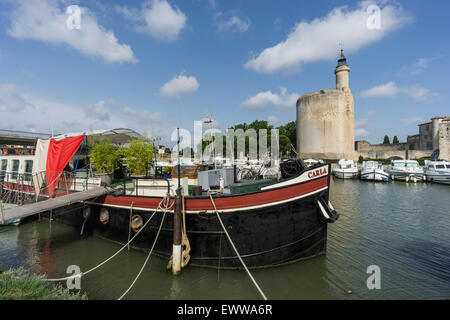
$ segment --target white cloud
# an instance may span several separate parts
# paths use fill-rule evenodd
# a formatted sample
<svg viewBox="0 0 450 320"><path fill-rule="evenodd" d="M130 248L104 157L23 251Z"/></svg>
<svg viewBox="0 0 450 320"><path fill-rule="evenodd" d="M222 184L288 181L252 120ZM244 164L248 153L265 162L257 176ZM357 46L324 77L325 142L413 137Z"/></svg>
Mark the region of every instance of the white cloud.
<svg viewBox="0 0 450 320"><path fill-rule="evenodd" d="M26 109L33 109L34 107L27 99L21 91L13 84L5 83L7 84L0 84L0 111L5 112L16 113L22 111Z"/></svg>
<svg viewBox="0 0 450 320"><path fill-rule="evenodd" d="M145 122L158 123L161 121L161 114L158 112L154 112L142 110L139 110L133 109L129 107L125 107L123 111L124 113L125 114L134 118L137 120Z"/></svg>
<svg viewBox="0 0 450 320"><path fill-rule="evenodd" d="M417 75L422 73L430 66L431 62L435 60L440 58L440 56L436 57L426 58L420 58L415 61L412 65L408 66L404 66L401 71L408 73L412 75Z"/></svg>
<svg viewBox="0 0 450 320"><path fill-rule="evenodd" d="M64 44L86 55L93 56L99 56L109 63L138 62L130 46L125 44L120 44L113 32L104 29L97 21L93 13L83 6L81 9L81 20L80 29L69 29L67 26L67 20L70 16L65 13L65 8L59 6L57 1L53 0L17 0L11 14L11 25L8 33L13 37L20 39L31 39L40 41L51 44L59 45Z"/></svg>
<svg viewBox="0 0 450 320"><path fill-rule="evenodd" d="M362 128L355 128L355 137L367 137L369 136L369 132L366 129Z"/></svg>
<svg viewBox="0 0 450 320"><path fill-rule="evenodd" d="M360 93L361 97L366 98L391 98L396 96L400 94L404 94L412 99L416 102L424 102L430 100L430 99L439 95L439 93L433 92L426 88L417 85L413 85L408 87L398 87L395 82L391 82L365 90Z"/></svg>
<svg viewBox="0 0 450 320"><path fill-rule="evenodd" d="M106 102L103 100L88 106L85 113L88 116L101 121L105 121L110 119L109 109L106 106Z"/></svg>
<svg viewBox="0 0 450 320"><path fill-rule="evenodd" d="M393 97L397 95L401 90L394 82L388 82L388 83L365 90L364 90L360 93L361 97L368 98L382 98Z"/></svg>
<svg viewBox="0 0 450 320"><path fill-rule="evenodd" d="M14 125L11 129L19 129L28 131L32 129L41 132L50 132L53 127L55 133L66 133L71 131L75 132L88 130L91 125L95 129L127 127L127 123L122 120L122 117L115 116L112 114L106 115L105 113L101 118L102 102L93 105L101 108L97 109L87 117L85 113L81 111L79 105L73 105L67 102L62 102L40 96L27 92L13 84L0 84L0 113L7 112L7 118L10 123ZM8 127L8 124L0 123L1 127ZM28 124L32 121L32 125Z"/></svg>
<svg viewBox="0 0 450 320"><path fill-rule="evenodd" d="M175 76L168 82L163 85L160 89L160 94L166 97L173 99L179 99L183 95L190 94L198 90L199 86L198 82L196 78L192 76L186 76L181 74L176 76Z"/></svg>
<svg viewBox="0 0 450 320"><path fill-rule="evenodd" d="M278 124L279 123L279 119L277 117L273 116L269 116L268 119L268 124L274 126Z"/></svg>
<svg viewBox="0 0 450 320"><path fill-rule="evenodd" d="M355 137L365 137L365 138L369 136L369 132L364 128L369 124L369 120L367 118L356 120L354 126L355 133L354 131Z"/></svg>
<svg viewBox="0 0 450 320"><path fill-rule="evenodd" d="M173 41L177 39L180 33L186 26L187 16L177 7L172 5L166 0L148 0L143 5L141 11L133 8L131 9L124 7L116 6L116 9L125 16L125 17L138 23L137 30L140 32L146 33L157 39L168 41Z"/></svg>
<svg viewBox="0 0 450 320"><path fill-rule="evenodd" d="M289 108L295 107L297 99L301 96L296 93L289 94L286 88L280 88L280 94L274 93L270 91L262 92L248 98L240 104L250 109L260 110L269 108L269 106L274 105L272 106L291 107Z"/></svg>
<svg viewBox="0 0 450 320"><path fill-rule="evenodd" d="M281 70L291 70L298 67L302 64L314 61L335 59L340 41L344 44L346 53L353 53L380 40L393 31L411 21L411 17L405 14L401 8L390 1L383 1L361 1L355 10L351 10L346 6L333 9L324 17L315 19L309 22L304 21L296 24L286 40L264 50L258 55L247 62L244 67L257 71L269 73ZM380 8L381 20L381 29L368 29L367 24L369 16L366 11L368 6L374 3L378 4Z"/></svg>
<svg viewBox="0 0 450 320"><path fill-rule="evenodd" d="M436 97L440 94L436 92L431 92L429 89L421 87L417 85L414 85L407 88L403 88L402 90L404 94L405 94L417 102L424 102L429 100L434 97Z"/></svg>
<svg viewBox="0 0 450 320"><path fill-rule="evenodd" d="M400 119L401 122L405 124L418 124L426 121L425 120L423 117L410 117L408 118L404 118Z"/></svg>
<svg viewBox="0 0 450 320"><path fill-rule="evenodd" d="M241 18L237 16L233 16L228 19L219 21L217 23L218 31L222 32L226 31L237 32L245 32L249 29L250 23L250 22L247 18L244 22Z"/></svg>

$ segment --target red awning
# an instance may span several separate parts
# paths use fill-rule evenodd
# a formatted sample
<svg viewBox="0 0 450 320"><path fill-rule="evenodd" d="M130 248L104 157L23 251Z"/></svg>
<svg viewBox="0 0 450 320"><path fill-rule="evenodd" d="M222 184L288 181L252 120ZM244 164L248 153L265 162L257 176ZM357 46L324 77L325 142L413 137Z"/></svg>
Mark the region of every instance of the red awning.
<svg viewBox="0 0 450 320"><path fill-rule="evenodd" d="M47 158L46 169L46 175L47 181L49 188L49 194L51 198L54 191L59 181L60 176L62 172L70 160L75 154L84 140L85 135L81 135L83 136L79 136L58 140L50 139L50 141Z"/></svg>

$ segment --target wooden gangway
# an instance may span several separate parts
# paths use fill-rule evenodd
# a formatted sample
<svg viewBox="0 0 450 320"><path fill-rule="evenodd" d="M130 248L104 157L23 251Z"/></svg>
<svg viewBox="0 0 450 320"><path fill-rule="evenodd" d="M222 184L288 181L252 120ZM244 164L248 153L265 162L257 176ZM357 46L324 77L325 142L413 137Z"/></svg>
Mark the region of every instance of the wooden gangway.
<svg viewBox="0 0 450 320"><path fill-rule="evenodd" d="M95 187L88 190L79 192L72 193L62 196L38 202L31 203L6 209L3 209L1 213L3 217L4 223L18 219L41 213L63 207L71 204L88 200L99 197L108 193L107 189L103 187Z"/></svg>

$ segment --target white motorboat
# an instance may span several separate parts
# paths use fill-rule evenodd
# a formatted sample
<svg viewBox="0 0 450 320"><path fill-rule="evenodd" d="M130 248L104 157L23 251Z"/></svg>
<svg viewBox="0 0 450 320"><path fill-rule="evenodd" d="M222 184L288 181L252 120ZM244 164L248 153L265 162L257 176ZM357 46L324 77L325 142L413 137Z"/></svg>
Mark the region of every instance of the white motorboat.
<svg viewBox="0 0 450 320"><path fill-rule="evenodd" d="M419 165L418 161L414 160L391 160L391 164L388 168L389 175L392 180L400 180L408 182L413 182L424 181L425 177L423 169Z"/></svg>
<svg viewBox="0 0 450 320"><path fill-rule="evenodd" d="M355 164L353 160L341 159L333 169L333 173L335 177L343 179L352 179L357 177L358 175L358 168L356 164Z"/></svg>
<svg viewBox="0 0 450 320"><path fill-rule="evenodd" d="M442 161L432 161L426 160L425 162L424 171L426 178L427 181L431 181L437 183L446 184L450 185L450 162Z"/></svg>
<svg viewBox="0 0 450 320"><path fill-rule="evenodd" d="M383 168L382 164L376 161L364 161L360 176L361 180L380 181L389 181L389 174L383 170Z"/></svg>

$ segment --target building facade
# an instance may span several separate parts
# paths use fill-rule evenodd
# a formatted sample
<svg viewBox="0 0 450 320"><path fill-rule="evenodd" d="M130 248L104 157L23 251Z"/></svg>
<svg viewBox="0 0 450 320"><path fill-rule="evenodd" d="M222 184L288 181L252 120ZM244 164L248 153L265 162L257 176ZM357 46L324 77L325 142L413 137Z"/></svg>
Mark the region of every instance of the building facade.
<svg viewBox="0 0 450 320"><path fill-rule="evenodd" d="M409 159L432 158L434 154L440 159L450 161L450 117L433 117L430 122L419 124L419 134L411 135L407 136L407 142L395 144L383 144L373 145L366 141L355 141L355 151L364 158L381 159Z"/></svg>

